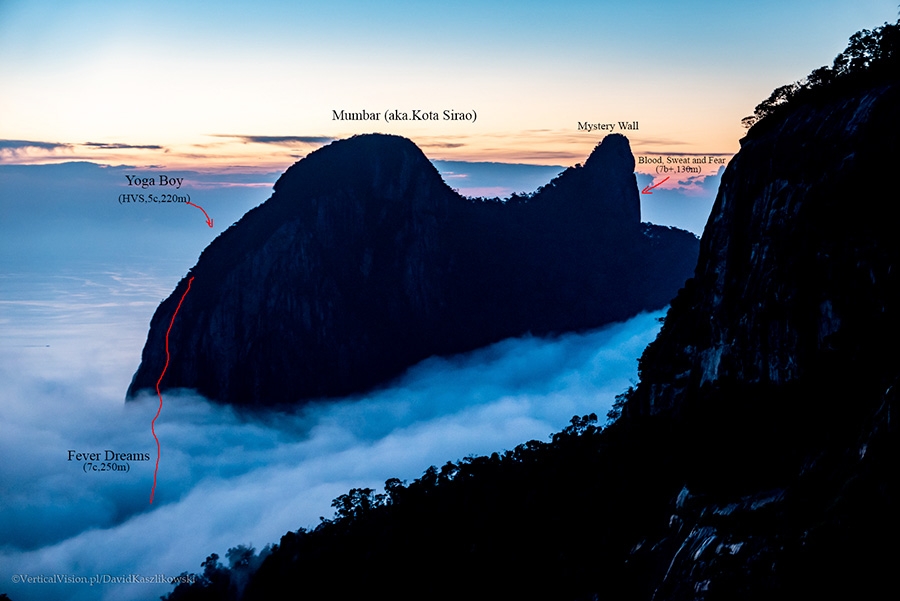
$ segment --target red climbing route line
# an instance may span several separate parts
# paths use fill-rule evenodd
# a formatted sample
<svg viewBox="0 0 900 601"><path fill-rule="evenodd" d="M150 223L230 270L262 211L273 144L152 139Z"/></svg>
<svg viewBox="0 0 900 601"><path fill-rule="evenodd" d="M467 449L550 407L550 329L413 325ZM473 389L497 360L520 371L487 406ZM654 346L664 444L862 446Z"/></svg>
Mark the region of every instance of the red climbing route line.
<svg viewBox="0 0 900 601"><path fill-rule="evenodd" d="M160 444L155 432L155 423L161 412L163 403L160 389L160 385L169 365L170 358L169 347L169 336L175 320L185 298L190 290L194 276L189 279L187 287L182 296L172 316L165 338L165 343L166 361L163 369L156 384L156 389L159 399L159 405L156 414L151 423L151 431L156 442L157 450L157 457L154 472L153 485L150 496L149 504L153 503L157 481L157 475L161 453L161 449Z"/></svg>

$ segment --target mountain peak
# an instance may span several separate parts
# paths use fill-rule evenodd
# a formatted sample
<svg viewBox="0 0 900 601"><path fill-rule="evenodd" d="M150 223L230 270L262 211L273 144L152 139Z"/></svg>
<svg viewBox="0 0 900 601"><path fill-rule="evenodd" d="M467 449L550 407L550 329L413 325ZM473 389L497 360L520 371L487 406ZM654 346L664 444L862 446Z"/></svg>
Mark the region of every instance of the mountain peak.
<svg viewBox="0 0 900 601"><path fill-rule="evenodd" d="M618 135L598 146L588 168L571 168L527 202L479 202L459 196L444 183L434 166L413 142L398 136L371 133L331 143L296 163L278 180L273 197L249 213L206 248L190 274L196 279L168 338L178 359L171 362L163 387L194 388L211 399L242 405L278 405L314 398L356 393L383 383L425 357L464 352L528 332L538 335L590 329L665 305L689 275L699 246L694 235L669 230L651 239L640 230L638 190L627 140ZM155 313L141 362L127 394L153 387L165 361L165 332L186 283L185 279Z"/></svg>
<svg viewBox="0 0 900 601"><path fill-rule="evenodd" d="M582 166L577 165L566 170L537 195L547 199L551 205L550 210L557 211L556 202L575 203L578 213L577 218L581 225L596 231L597 226L609 234L626 229L633 233L639 229L641 221L640 197L634 172L635 162L628 139L622 134L609 134L599 142Z"/></svg>
<svg viewBox="0 0 900 601"><path fill-rule="evenodd" d="M621 169L632 172L634 171L635 163L628 138L622 134L612 133L604 137L595 147L585 162L585 168L594 171Z"/></svg>
<svg viewBox="0 0 900 601"><path fill-rule="evenodd" d="M275 190L286 195L314 192L323 186L329 190L348 188L367 191L385 199L398 200L409 195L415 178L421 183L427 182L433 185L442 183L439 173L418 147L409 139L396 135L372 133L335 141L313 152L289 168L275 184Z"/></svg>

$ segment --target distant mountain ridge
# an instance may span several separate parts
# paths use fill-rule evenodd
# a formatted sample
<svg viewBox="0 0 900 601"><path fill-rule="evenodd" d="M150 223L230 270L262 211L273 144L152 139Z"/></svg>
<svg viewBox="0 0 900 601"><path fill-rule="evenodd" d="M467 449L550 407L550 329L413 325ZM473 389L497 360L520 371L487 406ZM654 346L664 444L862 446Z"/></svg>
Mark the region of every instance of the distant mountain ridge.
<svg viewBox="0 0 900 601"><path fill-rule="evenodd" d="M334 142L293 165L275 184L275 194L208 245L191 271L155 313L139 367L128 390L129 398L142 389L153 389L165 362L165 333L189 277L196 278L170 333L169 345L172 356L162 388L192 388L217 401L255 407L288 404L307 399L356 393L384 383L423 358L472 350L504 338L529 333L543 335L594 328L668 303L689 275L699 246L696 237L684 231L642 224L633 157L625 136L608 135L581 166L570 168L534 194L503 203L476 201L459 196L444 183L434 167L410 140L373 133Z"/></svg>

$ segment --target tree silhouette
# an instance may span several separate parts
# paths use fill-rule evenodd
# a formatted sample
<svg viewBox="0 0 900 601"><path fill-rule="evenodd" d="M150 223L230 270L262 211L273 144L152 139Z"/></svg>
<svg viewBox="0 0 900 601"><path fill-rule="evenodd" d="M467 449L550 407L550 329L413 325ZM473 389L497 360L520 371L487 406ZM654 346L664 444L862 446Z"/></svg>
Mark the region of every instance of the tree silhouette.
<svg viewBox="0 0 900 601"><path fill-rule="evenodd" d="M869 85L883 81L896 80L900 71L900 19L897 23L884 25L871 30L862 30L852 35L845 50L836 57L830 67L824 66L814 70L803 80L782 86L774 90L768 98L756 106L753 114L742 119L742 125L749 129L764 119L798 103L816 100L828 89L843 90L848 87Z"/></svg>

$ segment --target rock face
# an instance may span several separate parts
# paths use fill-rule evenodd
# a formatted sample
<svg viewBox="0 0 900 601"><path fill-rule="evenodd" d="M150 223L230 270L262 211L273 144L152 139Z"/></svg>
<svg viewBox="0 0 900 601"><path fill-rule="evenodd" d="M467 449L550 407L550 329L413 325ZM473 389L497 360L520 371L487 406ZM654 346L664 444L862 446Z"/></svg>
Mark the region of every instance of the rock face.
<svg viewBox="0 0 900 601"><path fill-rule="evenodd" d="M276 183L274 195L217 238L154 315L140 365L128 390L129 398L142 389L153 389L165 363L165 333L190 277L195 278L169 335L171 358L162 388L194 388L210 399L245 406L273 406L307 399L356 393L383 383L427 356L463 352L525 332L541 335L592 328L667 304L689 275L699 248L695 237L686 232L640 223L639 199L629 141L619 134L606 137L582 166L570 168L534 195L503 203L462 198L446 185L415 144L397 136L365 135L333 143L293 165Z"/></svg>
<svg viewBox="0 0 900 601"><path fill-rule="evenodd" d="M335 501L339 516L312 529L287 533L253 576L242 597L230 590L245 577L240 569L208 568L197 585L178 588L170 599L360 598L374 590L389 590L396 599L610 599L666 601L876 599L896 585L897 404L900 385L900 286L897 194L885 186L900 150L900 83L841 92L771 116L752 129L728 167L703 238L696 273L672 303L661 332L640 359L640 384L626 395L622 416L604 430L579 417L548 443L531 441L504 453L433 467L408 486L395 479L385 482L386 496L355 488ZM317 596L307 583L318 580L328 588Z"/></svg>
<svg viewBox="0 0 900 601"><path fill-rule="evenodd" d="M726 171L703 239L696 273L672 304L659 337L641 358L641 382L625 409L624 422L634 429L648 423L665 423L671 448L664 450L685 485L672 499L668 533L643 541L630 559L655 574L653 600L724 599L871 596L889 582L896 554L880 544L896 530L896 421L900 358L895 342L900 334L900 244L897 237L898 195L888 182L900 149L900 85L884 85L796 109L781 120L751 131Z"/></svg>

